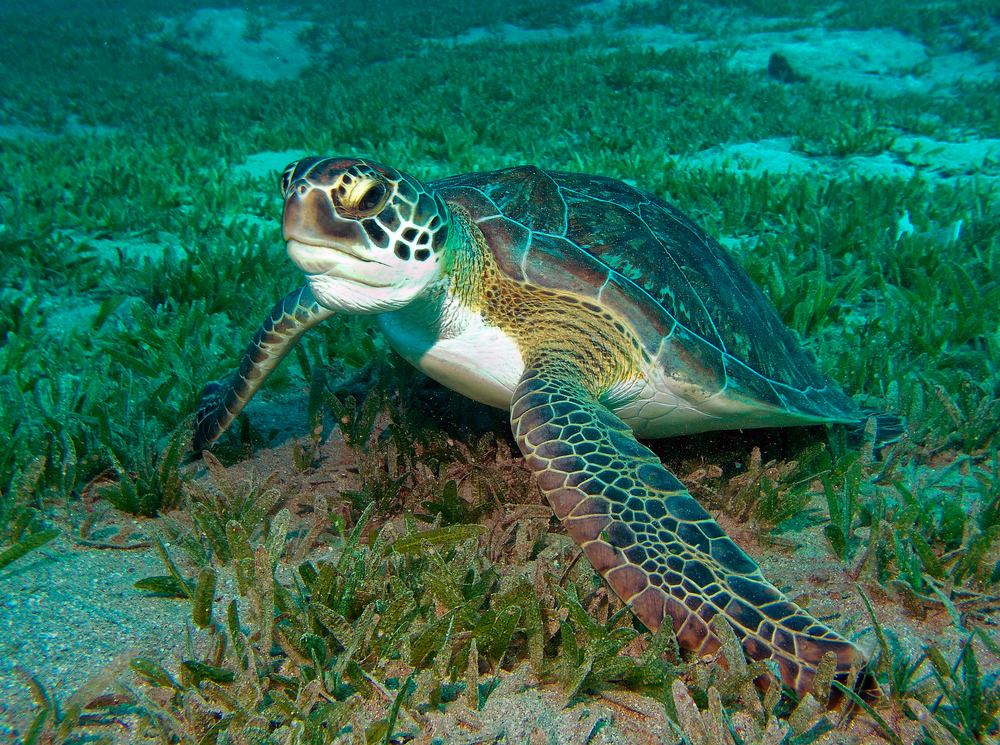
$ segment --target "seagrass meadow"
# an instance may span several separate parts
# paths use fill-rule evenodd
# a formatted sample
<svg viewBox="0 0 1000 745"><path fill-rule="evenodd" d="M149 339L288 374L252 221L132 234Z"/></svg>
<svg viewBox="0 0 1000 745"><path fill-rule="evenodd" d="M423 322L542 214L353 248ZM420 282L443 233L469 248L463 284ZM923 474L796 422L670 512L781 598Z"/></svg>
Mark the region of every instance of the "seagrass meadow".
<svg viewBox="0 0 1000 745"><path fill-rule="evenodd" d="M280 5L193 1L69 4L49 0L26 12L0 6L0 687L0 740L21 743L689 743L916 743L1000 743L1000 7L986 0L939 2L619 2L457 0ZM829 712L832 668L806 698L752 682L775 674L766 663L747 661L730 627L718 624L723 651L701 660L679 650L669 628L651 634L605 586L551 513L519 455L506 413L468 402L414 371L386 345L370 317L335 317L311 333L212 452L197 461L187 454L201 388L230 373L271 304L302 282L281 241L279 175L286 164L309 154L370 157L426 180L522 164L619 178L676 204L728 247L830 378L863 407L902 416L907 436L881 451L838 426L711 433L648 444L784 593L867 651L884 696L871 706L851 697Z"/></svg>

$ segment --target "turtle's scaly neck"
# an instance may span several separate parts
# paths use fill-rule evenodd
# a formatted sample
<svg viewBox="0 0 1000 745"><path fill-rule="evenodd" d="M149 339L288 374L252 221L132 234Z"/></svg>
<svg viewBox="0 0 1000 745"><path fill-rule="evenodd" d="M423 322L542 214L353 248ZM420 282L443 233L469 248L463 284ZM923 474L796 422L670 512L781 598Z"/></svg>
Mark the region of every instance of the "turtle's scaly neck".
<svg viewBox="0 0 1000 745"><path fill-rule="evenodd" d="M474 239L479 232L464 211L456 216L453 211L445 252L447 257L443 276L405 308L377 316L378 322L394 349L410 363L435 380L467 397L498 408L509 408L511 394L525 367L519 345L500 329L488 324L478 308L487 291L482 281L487 253Z"/></svg>
<svg viewBox="0 0 1000 745"><path fill-rule="evenodd" d="M446 270L449 280L449 291L454 298L469 308L478 308L487 290L483 284L488 265L495 263L480 230L475 225L469 213L462 207L450 203L450 222L448 242L446 250L450 263Z"/></svg>

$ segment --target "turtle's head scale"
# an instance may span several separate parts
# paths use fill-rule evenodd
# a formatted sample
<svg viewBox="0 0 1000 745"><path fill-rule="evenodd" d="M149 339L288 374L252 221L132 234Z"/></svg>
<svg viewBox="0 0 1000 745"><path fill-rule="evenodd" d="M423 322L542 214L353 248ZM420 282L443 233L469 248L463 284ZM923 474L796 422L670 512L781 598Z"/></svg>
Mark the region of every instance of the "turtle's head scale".
<svg viewBox="0 0 1000 745"><path fill-rule="evenodd" d="M362 159L310 157L288 165L281 178L284 200L283 233L289 256L307 276L313 294L322 305L335 310L356 314L383 313L408 305L445 272L448 263L445 248L450 222L448 208L429 186L390 167Z"/></svg>

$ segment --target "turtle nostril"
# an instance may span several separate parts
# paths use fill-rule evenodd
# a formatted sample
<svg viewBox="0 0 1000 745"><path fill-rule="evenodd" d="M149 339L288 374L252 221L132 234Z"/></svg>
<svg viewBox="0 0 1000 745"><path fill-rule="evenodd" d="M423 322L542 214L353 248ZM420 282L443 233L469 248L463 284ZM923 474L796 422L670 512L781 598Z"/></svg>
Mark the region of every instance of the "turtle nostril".
<svg viewBox="0 0 1000 745"><path fill-rule="evenodd" d="M298 193L300 196L304 196L308 190L308 187L304 184L300 184L297 188Z"/></svg>

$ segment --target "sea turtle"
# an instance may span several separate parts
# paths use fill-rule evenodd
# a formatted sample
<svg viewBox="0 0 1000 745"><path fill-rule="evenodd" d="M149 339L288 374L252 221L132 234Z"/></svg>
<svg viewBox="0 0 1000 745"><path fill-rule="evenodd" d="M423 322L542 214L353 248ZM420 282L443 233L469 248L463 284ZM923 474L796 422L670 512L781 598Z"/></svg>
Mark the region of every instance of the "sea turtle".
<svg viewBox="0 0 1000 745"><path fill-rule="evenodd" d="M637 437L658 438L712 430L859 421L863 412L817 369L750 278L718 243L673 206L615 179L525 166L457 176L429 183L367 159L308 157L289 165L282 175L284 237L289 255L306 275L308 283L278 302L247 349L239 369L225 382L208 386L200 406L194 448L199 451L214 442L308 329L336 313L373 314L392 346L415 367L463 395L510 412L512 429L526 462L554 511L596 569L646 626L656 631L669 615L682 647L705 655L721 646L709 623L719 612L730 622L750 659L776 659L782 681L801 695L811 690L816 668L826 651L836 654L838 677L865 666L865 656L855 645L790 602ZM860 690L873 698L878 686L862 672Z"/></svg>

